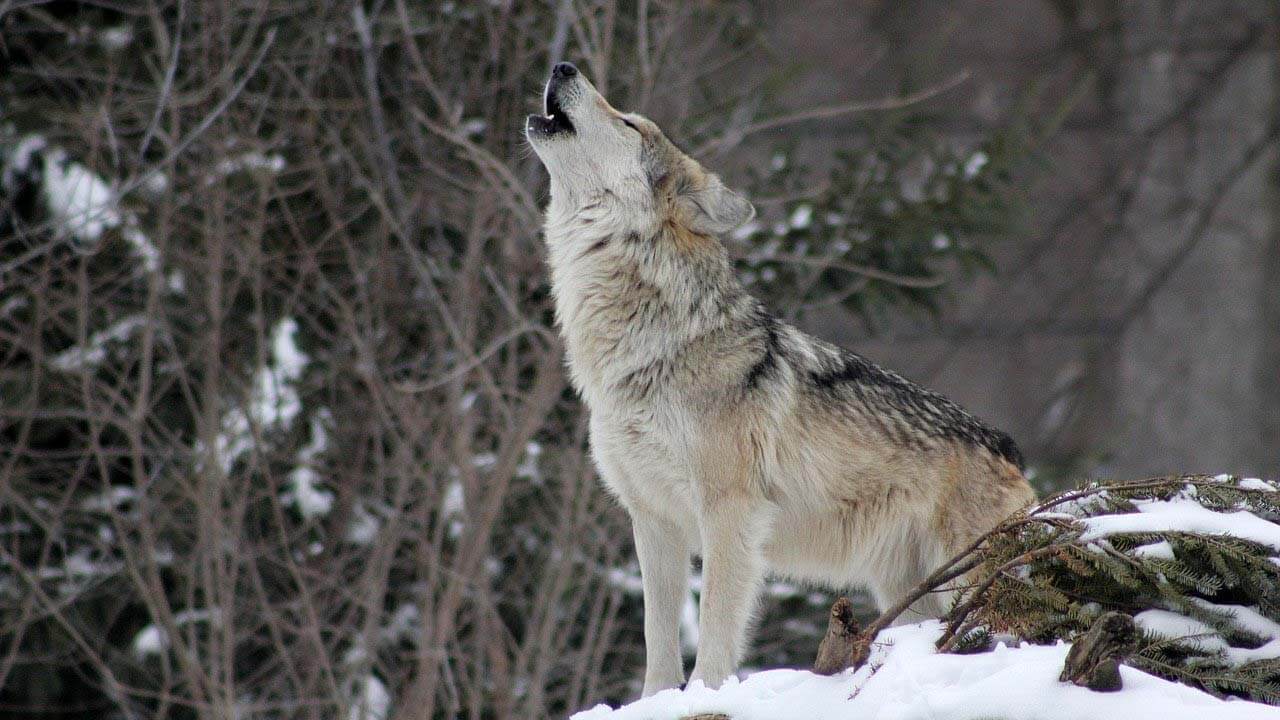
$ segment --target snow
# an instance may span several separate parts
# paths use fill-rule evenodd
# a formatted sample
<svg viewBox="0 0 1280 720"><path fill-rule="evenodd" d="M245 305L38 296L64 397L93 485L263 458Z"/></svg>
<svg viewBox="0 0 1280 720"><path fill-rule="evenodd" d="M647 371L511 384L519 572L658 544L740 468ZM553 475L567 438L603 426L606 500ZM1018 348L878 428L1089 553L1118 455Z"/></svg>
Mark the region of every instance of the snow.
<svg viewBox="0 0 1280 720"><path fill-rule="evenodd" d="M406 638L411 638L421 627L420 612L417 605L413 603L405 603L396 608L381 631L382 641L389 643L394 643Z"/></svg>
<svg viewBox="0 0 1280 720"><path fill-rule="evenodd" d="M291 489L288 499L295 506L305 519L309 520L328 514L332 508L334 498L332 493L317 487L320 479L317 473L311 468L307 466L300 466L291 471L289 478L289 482Z"/></svg>
<svg viewBox="0 0 1280 720"><path fill-rule="evenodd" d="M869 662L855 672L826 677L799 670L771 670L753 674L740 681L732 677L717 691L692 682L686 690L668 690L614 710L604 704L574 715L574 720L673 720L697 713L725 713L734 720L972 720L976 718L1034 718L1038 720L1095 720L1099 718L1123 718L1127 720L1243 720L1280 718L1280 710L1251 702L1222 700L1187 686L1161 679L1122 665L1123 691L1101 694L1057 680L1070 645L1004 647L1003 643L991 652L967 655L937 654L932 645L942 630L939 621L929 622L893 628L882 633Z"/></svg>
<svg viewBox="0 0 1280 720"><path fill-rule="evenodd" d="M115 193L105 181L81 164L67 160L65 152L57 147L44 152L44 166L43 189L47 207L60 226L80 240L91 245L97 241L106 229L118 226L121 221L115 207Z"/></svg>
<svg viewBox="0 0 1280 720"><path fill-rule="evenodd" d="M1256 608L1236 605L1215 604L1203 599L1192 597L1188 600L1209 611L1230 617L1234 626L1263 640L1263 644L1256 648L1232 647L1223 642L1221 648L1216 648L1230 664L1237 665L1264 659L1272 659L1280 657L1280 624L1261 614Z"/></svg>
<svg viewBox="0 0 1280 720"><path fill-rule="evenodd" d="M136 635L132 644L132 649L135 656L142 657L159 654L167 647L167 641L165 635L157 625L148 625Z"/></svg>
<svg viewBox="0 0 1280 720"><path fill-rule="evenodd" d="M309 360L308 356L301 352L296 343L297 323L293 318L285 318L278 323L273 331L271 343L273 362L277 373L287 380L297 380Z"/></svg>
<svg viewBox="0 0 1280 720"><path fill-rule="evenodd" d="M149 192L157 195L168 189L169 185L169 180L167 175L158 171L154 171L147 175L143 183L143 187Z"/></svg>
<svg viewBox="0 0 1280 720"><path fill-rule="evenodd" d="M1227 644L1217 633L1213 627L1203 622L1168 610L1153 609L1140 612L1133 616L1136 625L1147 632L1167 638L1180 640L1182 644L1208 652L1219 652L1227 649Z"/></svg>
<svg viewBox="0 0 1280 720"><path fill-rule="evenodd" d="M1039 517L1061 517L1067 519L1074 519L1096 513L1106 508L1109 495L1108 490L1101 490L1055 504L1051 511L1045 511L1042 506L1035 506L1031 512Z"/></svg>
<svg viewBox="0 0 1280 720"><path fill-rule="evenodd" d="M50 357L48 361L50 366L60 371L69 372L97 366L107 359L107 344L124 342L135 332L144 326L146 320L140 316L130 316L117 321L106 328L89 336L84 344L73 346Z"/></svg>
<svg viewBox="0 0 1280 720"><path fill-rule="evenodd" d="M290 426L302 407L299 395L295 385L309 361L308 356L300 350L296 342L297 322L292 318L284 318L272 329L270 341L270 360L255 373L253 388L246 408L234 408L224 416L221 431L216 439L215 453L225 472L229 472L235 461L252 447L254 440L252 431L254 423L265 428Z"/></svg>
<svg viewBox="0 0 1280 720"><path fill-rule="evenodd" d="M138 498L138 493L133 487L116 485L108 488L102 492L86 497L81 503L81 508L89 511L104 512L111 512L117 510L126 503L134 501Z"/></svg>
<svg viewBox="0 0 1280 720"><path fill-rule="evenodd" d="M119 571L123 565L119 562L108 560L104 561L91 558L87 548L79 548L65 558L61 570L65 576L74 576L89 577L111 575Z"/></svg>
<svg viewBox="0 0 1280 720"><path fill-rule="evenodd" d="M348 715L348 720L383 720L389 716L389 710L391 701L390 694L385 684L375 675L370 673L359 684L359 697L355 698L352 706Z"/></svg>
<svg viewBox="0 0 1280 720"><path fill-rule="evenodd" d="M963 175L965 179L971 179L977 175L989 162L989 158L985 152L979 151L972 154L966 162L963 169Z"/></svg>
<svg viewBox="0 0 1280 720"><path fill-rule="evenodd" d="M798 230L808 229L812 222L813 207L808 204L801 204L795 208L788 221L791 227Z"/></svg>
<svg viewBox="0 0 1280 720"><path fill-rule="evenodd" d="M1224 654L1227 661L1233 665L1240 665L1259 660L1273 660L1280 656L1280 639L1273 639L1256 648L1248 648L1228 647Z"/></svg>
<svg viewBox="0 0 1280 720"><path fill-rule="evenodd" d="M629 594L638 595L642 593L643 586L638 567L633 564L625 568L611 568L607 570L606 576L611 586L618 588Z"/></svg>
<svg viewBox="0 0 1280 720"><path fill-rule="evenodd" d="M999 646L991 652L964 655L938 654L933 646L943 626L934 620L884 631L878 639L869 662L857 671L828 678L797 670L770 670L729 679L719 690L692 683L685 690L669 690L616 709L603 705L575 714L573 720L677 719L700 713L722 713L735 720L863 719L1032 718L1052 720L1107 718L1176 720L1280 718L1280 709L1237 699L1223 699L1122 665L1123 690L1115 693L1096 693L1058 680L1070 644ZM1085 526L1079 540L1097 551L1111 535L1127 533L1187 532L1232 535L1280 550L1280 527L1248 512L1217 512L1198 504L1196 486L1190 485L1171 500L1132 500L1135 512L1082 517L1101 508L1106 493L1095 493L1035 514L1073 519ZM1152 608L1137 614L1134 621L1145 631L1207 652L1232 665L1280 656L1280 624L1253 607L1219 604L1188 598L1204 610L1231 620L1233 626L1264 643L1258 648L1233 647L1213 626L1175 610ZM1133 556L1173 559L1173 546L1165 539L1131 549ZM696 604L691 594L682 611L681 624L685 642L697 636ZM1225 476L1219 480L1238 482L1244 489L1274 492L1278 487L1257 479L1238 481Z"/></svg>
<svg viewBox="0 0 1280 720"><path fill-rule="evenodd" d="M1200 598L1188 597L1190 601L1208 610L1233 617L1236 626L1261 638L1280 638L1280 624L1259 613L1254 607L1235 605L1216 604Z"/></svg>
<svg viewBox="0 0 1280 720"><path fill-rule="evenodd" d="M1225 513L1211 510L1190 499L1177 498L1169 500L1134 500L1138 513L1103 515L1083 519L1086 528L1079 540L1086 542L1110 535L1124 533L1147 533L1176 531L1235 536L1280 550L1280 525L1269 522L1247 511Z"/></svg>
<svg viewBox="0 0 1280 720"><path fill-rule="evenodd" d="M442 505L442 513L446 516L459 515L465 513L465 497L462 485L459 481L453 480L448 484Z"/></svg>
<svg viewBox="0 0 1280 720"><path fill-rule="evenodd" d="M752 221L743 225L736 229L731 233L731 237L736 241L743 242L761 231L761 226L758 222Z"/></svg>
<svg viewBox="0 0 1280 720"><path fill-rule="evenodd" d="M216 165L216 175L208 179L209 183L215 182L217 176L225 176L246 171L264 171L268 173L279 173L286 167L286 162L283 156L277 153L266 154L251 151L223 160Z"/></svg>
<svg viewBox="0 0 1280 720"><path fill-rule="evenodd" d="M515 470L516 477L529 480L538 483L541 481L541 473L538 464L542 451L541 444L531 441L526 444L525 452L522 460Z"/></svg>
<svg viewBox="0 0 1280 720"><path fill-rule="evenodd" d="M443 517L450 518L447 531L450 538L458 538L461 534L466 525L461 518L466 514L464 489L459 481L455 479L449 482L442 502L441 513ZM491 462L484 464L476 462L477 466L485 466L493 464ZM477 456L473 461L480 461L483 456Z"/></svg>
<svg viewBox="0 0 1280 720"><path fill-rule="evenodd" d="M353 516L347 529L346 537L347 541L357 545L369 545L377 537L381 524L378 518L367 508L363 502L357 502L352 513Z"/></svg>
<svg viewBox="0 0 1280 720"><path fill-rule="evenodd" d="M255 388L250 405L253 416L260 423L266 425L289 425L301 409L300 399L293 383L299 379L308 359L298 348L295 338L298 327L294 318L285 318L278 323L271 333L271 360L256 373Z"/></svg>
<svg viewBox="0 0 1280 720"><path fill-rule="evenodd" d="M111 51L120 50L131 44L134 38L133 29L126 25L107 27L98 33L98 42L105 49Z"/></svg>
<svg viewBox="0 0 1280 720"><path fill-rule="evenodd" d="M332 508L334 497L332 493L318 487L320 476L316 470L317 460L328 446L326 423L331 416L327 409L321 409L311 417L310 428L311 439L299 452L297 457L299 464L289 474L290 491L285 496L286 502L292 503L305 519L310 520L328 514Z"/></svg>
<svg viewBox="0 0 1280 720"><path fill-rule="evenodd" d="M1140 546L1133 549L1130 553L1137 557L1145 557L1172 560L1175 559L1175 554L1171 545L1167 540L1160 541Z"/></svg>
<svg viewBox="0 0 1280 720"><path fill-rule="evenodd" d="M149 272L154 272L158 270L160 265L160 255L158 250L146 235L139 228L135 217L129 215L126 219L126 224L122 234L124 238L129 244L135 255L143 261L144 268Z"/></svg>
<svg viewBox="0 0 1280 720"><path fill-rule="evenodd" d="M133 252L141 259L146 270L151 273L159 269L159 252L140 228L134 214L119 210L117 192L107 181L80 163L69 159L64 149L50 145L43 136L34 134L23 137L9 154L0 180L7 189L13 187L18 177L30 171L36 153L40 153L43 161L41 168L41 196L54 224L58 230L73 239L84 250L93 250L107 229L118 228Z"/></svg>
<svg viewBox="0 0 1280 720"><path fill-rule="evenodd" d="M88 586L115 575L122 570L123 564L117 560L94 557L89 547L80 547L65 556L60 565L46 565L37 569L35 575L42 580L57 580L56 593L63 597L69 598L83 592Z"/></svg>
<svg viewBox="0 0 1280 720"><path fill-rule="evenodd" d="M131 648L134 655L139 658L156 655L168 649L170 642L166 632L155 624L149 624L136 634L131 644ZM218 610L194 609L177 612L173 617L174 624L179 627L195 622L216 621L218 617Z"/></svg>
<svg viewBox="0 0 1280 720"><path fill-rule="evenodd" d="M1208 653L1219 653L1226 662L1232 665L1239 665L1258 660L1280 658L1280 637L1276 637L1280 626L1263 616L1252 608L1237 606L1217 606L1204 601L1198 601L1202 607L1234 615L1237 622L1261 637L1270 639L1258 648L1243 648L1230 646L1214 628L1203 622L1171 611L1155 609L1141 612L1134 616L1135 623L1145 631L1170 639L1177 640L1182 644Z"/></svg>

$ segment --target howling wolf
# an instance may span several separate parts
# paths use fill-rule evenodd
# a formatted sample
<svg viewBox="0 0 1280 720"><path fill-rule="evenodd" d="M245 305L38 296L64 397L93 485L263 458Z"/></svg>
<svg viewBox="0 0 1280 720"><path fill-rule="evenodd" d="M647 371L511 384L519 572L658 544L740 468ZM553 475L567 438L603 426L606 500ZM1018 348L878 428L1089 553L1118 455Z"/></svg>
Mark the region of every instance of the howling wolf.
<svg viewBox="0 0 1280 720"><path fill-rule="evenodd" d="M1034 499L1019 451L1009 436L979 421L948 399L776 319L736 280L720 237L752 219L754 206L673 145L652 121L614 109L572 64L558 63L544 91L545 116L529 116L525 135L551 176L545 231L557 313L573 383L589 407L591 451L604 482L630 514L642 576L646 649L645 696L684 681L677 631L693 552L702 555L704 579L700 608L700 644L692 677L714 687L736 671L765 573L834 587L867 586L882 609L898 600L952 554ZM938 614L946 601L934 595L912 607L915 617Z"/></svg>

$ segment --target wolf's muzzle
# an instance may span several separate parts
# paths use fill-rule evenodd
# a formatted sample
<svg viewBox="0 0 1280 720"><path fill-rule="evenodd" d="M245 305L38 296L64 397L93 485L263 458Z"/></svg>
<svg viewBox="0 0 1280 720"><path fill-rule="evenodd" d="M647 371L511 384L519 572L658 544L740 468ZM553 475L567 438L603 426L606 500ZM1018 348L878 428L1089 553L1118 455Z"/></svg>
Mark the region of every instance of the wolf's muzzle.
<svg viewBox="0 0 1280 720"><path fill-rule="evenodd" d="M554 66L544 93L544 106L546 116L530 115L527 120L527 130L543 136L551 136L563 133L572 134L575 130L572 122L565 111L561 101L563 96L569 89L579 72L573 64L561 61Z"/></svg>

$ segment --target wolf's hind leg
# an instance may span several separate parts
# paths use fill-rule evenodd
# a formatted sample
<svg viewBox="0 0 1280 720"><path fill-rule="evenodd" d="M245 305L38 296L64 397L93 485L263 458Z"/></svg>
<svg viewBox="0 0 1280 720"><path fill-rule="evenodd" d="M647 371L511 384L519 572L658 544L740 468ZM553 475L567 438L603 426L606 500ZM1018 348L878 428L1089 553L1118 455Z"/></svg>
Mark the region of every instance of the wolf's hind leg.
<svg viewBox="0 0 1280 720"><path fill-rule="evenodd" d="M891 570L874 582L871 589L878 609L882 611L898 602L915 590L936 567L946 560L938 558L943 555L937 548L921 547L912 542L903 547ZM933 590L914 602L894 621L893 625L909 624L941 616L949 608L953 594L949 588Z"/></svg>
<svg viewBox="0 0 1280 720"><path fill-rule="evenodd" d="M644 605L644 626L646 662L643 696L648 696L661 690L679 686L685 679L679 644L679 619L685 597L689 591L688 578L690 559L690 543L682 528L661 516L642 511L631 513L636 550L641 569Z"/></svg>

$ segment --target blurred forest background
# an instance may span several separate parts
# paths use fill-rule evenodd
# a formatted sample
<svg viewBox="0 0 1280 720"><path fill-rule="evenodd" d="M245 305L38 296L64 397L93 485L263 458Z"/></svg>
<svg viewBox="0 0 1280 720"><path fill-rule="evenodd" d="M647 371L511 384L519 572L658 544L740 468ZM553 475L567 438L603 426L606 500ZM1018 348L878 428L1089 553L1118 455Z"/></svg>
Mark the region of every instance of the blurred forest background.
<svg viewBox="0 0 1280 720"><path fill-rule="evenodd" d="M639 584L626 517L599 487L586 452L583 409L567 386L550 309L538 222L546 180L520 134L554 60L573 60L617 106L651 115L674 140L755 200L761 216L728 241L744 280L783 316L950 395L1010 432L1025 450L1042 491L1088 477L1137 477L1168 471L1280 473L1280 167L1280 7L1273 0L635 1L0 0L0 715L14 717L541 718L638 694L643 660ZM807 664L825 621L831 593L771 583L751 667ZM697 642L693 595L684 622L687 651Z"/></svg>

